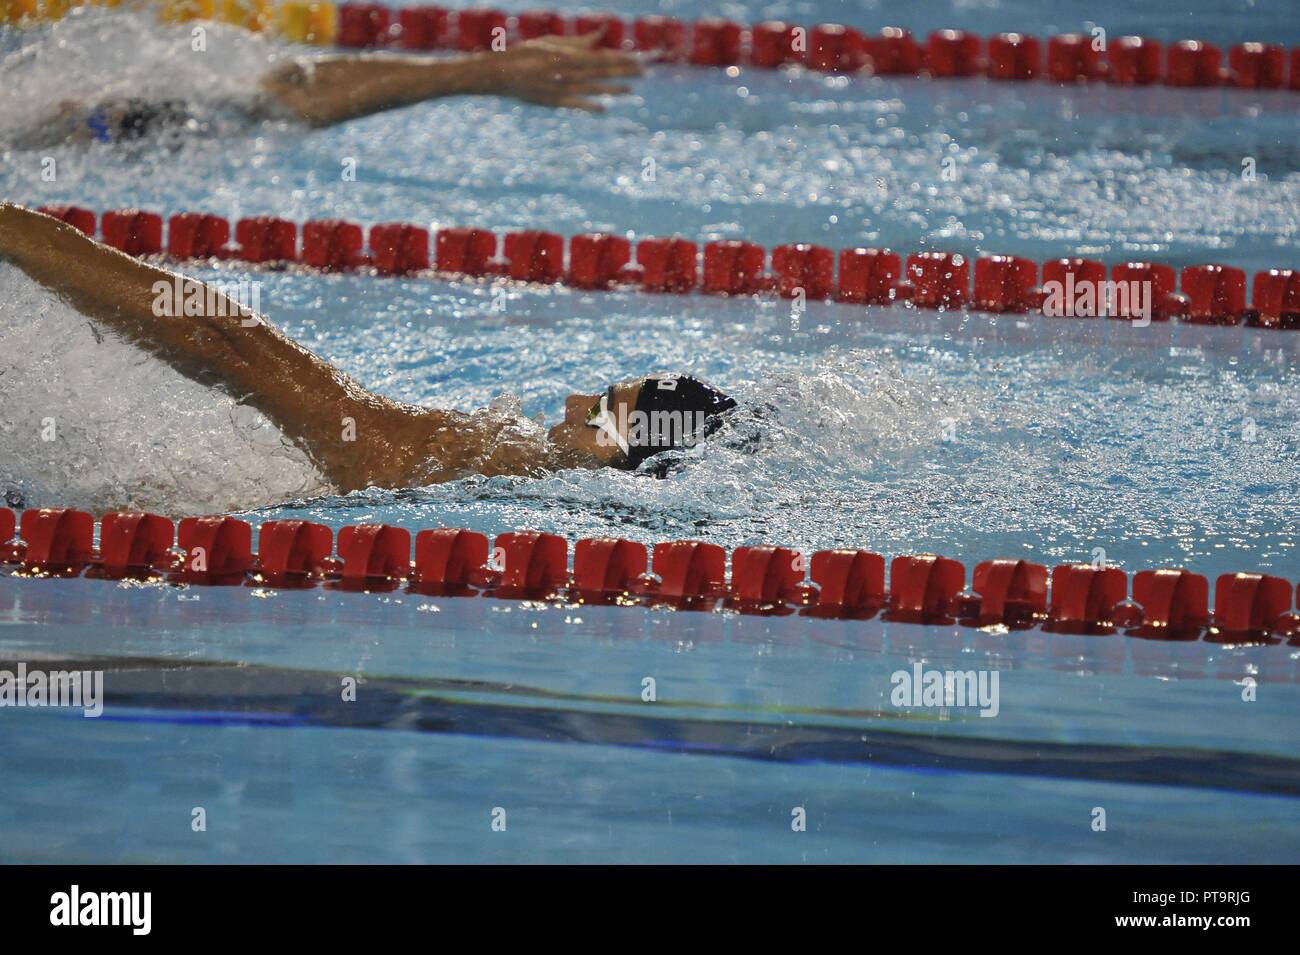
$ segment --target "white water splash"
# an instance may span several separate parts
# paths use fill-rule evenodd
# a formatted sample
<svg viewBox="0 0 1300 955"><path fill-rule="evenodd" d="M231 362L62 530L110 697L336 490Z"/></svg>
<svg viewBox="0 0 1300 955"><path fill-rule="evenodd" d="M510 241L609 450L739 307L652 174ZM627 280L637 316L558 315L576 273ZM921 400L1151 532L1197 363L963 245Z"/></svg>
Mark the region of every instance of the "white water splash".
<svg viewBox="0 0 1300 955"><path fill-rule="evenodd" d="M0 140L35 127L67 100L87 105L122 97L185 102L199 114L226 109L248 110L259 96L259 79L294 51L236 27L213 22L198 24L159 24L153 11L105 10L79 6L58 22L23 32L20 46L0 57L0 73L7 91L0 115ZM194 50L192 30L199 25L204 31L204 50Z"/></svg>
<svg viewBox="0 0 1300 955"><path fill-rule="evenodd" d="M265 416L220 391L198 384L91 321L54 294L38 286L14 266L0 262L0 491L20 495L26 506L71 506L90 510L145 509L172 515L249 509L330 492L329 484L303 451L291 443Z"/></svg>

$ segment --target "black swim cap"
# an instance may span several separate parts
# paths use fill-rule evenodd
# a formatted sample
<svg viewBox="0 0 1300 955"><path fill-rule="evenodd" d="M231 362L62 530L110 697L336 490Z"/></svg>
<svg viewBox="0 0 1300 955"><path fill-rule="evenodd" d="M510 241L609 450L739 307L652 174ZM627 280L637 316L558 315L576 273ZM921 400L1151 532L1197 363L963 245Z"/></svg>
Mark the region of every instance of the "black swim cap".
<svg viewBox="0 0 1300 955"><path fill-rule="evenodd" d="M636 416L629 420L626 453L620 456L619 466L633 470L649 458L664 451L691 446L716 430L720 423L716 416L736 407L736 401L716 388L690 375L663 374L646 378L639 389L635 407Z"/></svg>

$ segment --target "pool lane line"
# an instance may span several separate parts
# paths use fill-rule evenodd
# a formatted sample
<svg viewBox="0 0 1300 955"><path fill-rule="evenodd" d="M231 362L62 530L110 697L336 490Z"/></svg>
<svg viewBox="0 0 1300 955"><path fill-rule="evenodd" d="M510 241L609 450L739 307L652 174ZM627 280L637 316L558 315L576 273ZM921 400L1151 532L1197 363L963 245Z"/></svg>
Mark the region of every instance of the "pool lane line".
<svg viewBox="0 0 1300 955"><path fill-rule="evenodd" d="M713 16L689 21L652 14L628 20L609 12L587 12L569 16L541 8L515 13L492 9L395 8L373 3L334 3L327 0L289 0L274 5L268 0L164 0L157 4L160 23L182 23L207 18L277 35L288 42L371 50L485 52L539 37L601 33L600 46L662 62L728 69L802 67L819 73L960 80L981 75L1000 82L1044 81L1059 85L1102 83L1123 87L1158 84L1194 89L1300 90L1300 49L1257 40L1230 46L1225 67L1220 45L1195 38L1162 43L1146 37L1120 36L1109 40L1103 26L1048 37L1045 42L1030 33L1006 31L986 37L956 29L935 29L919 43L908 30L887 26L873 32L836 22L803 26L771 18L751 25ZM37 21L62 17L64 7L30 0L11 0L10 19Z"/></svg>
<svg viewBox="0 0 1300 955"><path fill-rule="evenodd" d="M455 281L505 281L536 286L562 285L579 290L729 296L773 295L799 303L828 300L855 307L902 305L937 311L964 310L1082 320L1109 318L1137 327L1177 319L1180 324L1235 325L1274 330L1300 330L1300 269L1290 265L1257 271L1249 281L1245 269L1213 263L1176 267L1158 262L1129 260L1108 266L1098 260L1066 256L1039 262L1021 257L982 252L972 265L965 254L924 250L904 256L889 249L866 247L832 248L797 242L767 248L742 238L699 242L678 236L628 238L628 234L590 233L568 237L541 229L498 234L488 229L457 227L436 229L430 258L430 229L407 223L361 224L334 219L316 219L301 224L271 216L247 217L232 223L210 213L184 212L168 216L165 243L163 215L142 209L107 210L100 216L85 207L49 204L34 207L96 237L97 218L103 244L165 266L238 261L240 266Z"/></svg>
<svg viewBox="0 0 1300 955"><path fill-rule="evenodd" d="M416 677L340 672L344 675L356 676L361 687L376 679L413 696L453 693L472 702L476 694L488 697L520 697L548 703L583 703L605 706L642 705L638 697L558 691L522 684L460 678ZM243 667L250 668L273 666L265 664L201 659L197 660L135 655L85 656L70 657L56 651L33 649L24 652L22 659L30 670L38 664L44 669L102 670L107 673L136 670L165 671L188 669ZM777 717L806 716L903 721L910 723L951 722L951 717L910 709L859 709L800 706L739 704L663 699L655 702L658 707L670 710L697 710L733 713L741 711ZM0 669L13 670L20 662L17 658L6 660L0 657Z"/></svg>
<svg viewBox="0 0 1300 955"><path fill-rule="evenodd" d="M979 562L968 576L964 562L931 553L895 555L887 564L885 555L849 548L819 550L807 557L798 549L763 544L731 549L698 539L659 542L650 550L638 541L605 537L578 539L573 545L561 535L529 530L500 533L490 544L487 535L461 528L408 529L386 524L347 525L336 536L329 526L302 520L270 520L259 526L255 552L251 523L224 515L172 519L139 511L101 514L97 549L95 516L72 508L26 508L18 521L10 508L0 506L0 564L11 564L10 578L125 579L161 584L299 589L323 588L384 595L398 590L425 597L506 599L542 604L663 607L683 611L727 611L750 616L801 616L957 627L1002 635L1031 632L1102 638L1118 635L1156 643L1202 641L1234 646L1300 644L1300 584L1266 573L1224 573L1215 578L1211 612L1209 579L1180 567L1147 568L1133 573L1106 563L1046 565L1023 559L996 559Z"/></svg>
<svg viewBox="0 0 1300 955"><path fill-rule="evenodd" d="M162 0L153 4L160 24L179 24L208 19L275 35L287 42L352 49L474 53L508 48L509 44L541 37L601 33L600 47L640 54L650 61L737 70L800 67L825 74L958 79L985 76L1000 83L1039 80L1062 86L1099 83L1120 87L1159 85L1187 89L1300 90L1300 49L1256 40L1230 46L1226 64L1219 44L1186 38L1164 44L1145 36L1120 36L1108 41L1104 27L1089 27L1089 33L1055 34L1043 41L1028 32L1002 32L986 37L956 29L934 29L919 43L908 30L887 26L873 33L836 22L805 26L772 19L749 25L713 16L690 21L650 14L627 21L612 13L583 13L569 18L549 9L510 13L493 9L391 8L381 4L334 3L329 0ZM67 14L68 3L12 0L0 7L0 22L23 26L57 21Z"/></svg>
<svg viewBox="0 0 1300 955"><path fill-rule="evenodd" d="M786 764L877 765L917 771L988 774L1300 797L1300 760L1275 755L1180 747L1138 747L1115 744L1084 744L915 733L885 729L738 720L707 720L592 710L544 708L456 700L411 691L420 679L368 678L355 702L342 702L338 673L207 661L202 664L135 660L136 669L115 669L112 681L105 680L105 719L117 720L107 706L122 708L120 720L256 726L264 728L323 728L388 730L534 742L591 744L686 755L725 757ZM93 660L67 660L67 667L95 664Z"/></svg>

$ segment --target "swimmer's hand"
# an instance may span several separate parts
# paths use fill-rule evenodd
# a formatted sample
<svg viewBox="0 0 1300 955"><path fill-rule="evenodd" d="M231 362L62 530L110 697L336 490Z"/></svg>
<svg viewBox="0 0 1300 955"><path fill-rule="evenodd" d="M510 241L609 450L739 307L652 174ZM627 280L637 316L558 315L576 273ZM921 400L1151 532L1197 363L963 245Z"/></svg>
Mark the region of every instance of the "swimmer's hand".
<svg viewBox="0 0 1300 955"><path fill-rule="evenodd" d="M641 75L642 69L639 62L630 54L596 47L602 34L594 32L578 37L544 37L517 44L499 53L484 55L483 60L488 72L487 91L539 105L573 108L594 112L603 111L604 106L590 97L601 95L619 95L629 92L629 86L609 81Z"/></svg>
<svg viewBox="0 0 1300 955"><path fill-rule="evenodd" d="M343 121L444 96L461 95L502 95L541 105L599 111L602 107L591 96L624 94L629 88L609 81L641 74L641 67L633 55L597 48L599 32L577 37L549 37L514 43L504 50L445 59L387 54L344 54L302 60L283 66L262 79L261 86L270 99L311 125L326 126Z"/></svg>

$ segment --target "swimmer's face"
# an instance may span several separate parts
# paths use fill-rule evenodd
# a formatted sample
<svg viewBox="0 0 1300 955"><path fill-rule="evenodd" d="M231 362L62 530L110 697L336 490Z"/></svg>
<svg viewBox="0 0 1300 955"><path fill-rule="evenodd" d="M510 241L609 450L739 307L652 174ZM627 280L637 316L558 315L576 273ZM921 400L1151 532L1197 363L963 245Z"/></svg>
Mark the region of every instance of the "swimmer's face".
<svg viewBox="0 0 1300 955"><path fill-rule="evenodd" d="M566 399L564 421L550 430L549 435L551 442L562 448L590 455L605 466L611 463L621 454L619 439L626 440L627 423L636 406L637 398L643 379L613 385L612 402L608 392L604 395L571 395Z"/></svg>

